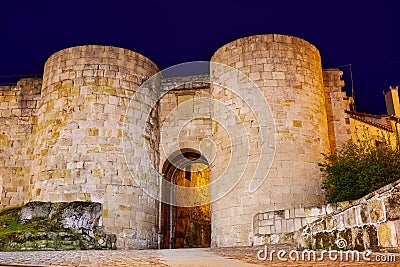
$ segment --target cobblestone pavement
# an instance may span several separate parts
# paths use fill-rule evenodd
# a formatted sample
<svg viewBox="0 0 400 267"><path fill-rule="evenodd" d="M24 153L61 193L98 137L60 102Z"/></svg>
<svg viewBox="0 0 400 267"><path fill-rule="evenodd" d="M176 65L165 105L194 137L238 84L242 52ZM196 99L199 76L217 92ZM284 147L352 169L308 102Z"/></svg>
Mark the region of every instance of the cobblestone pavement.
<svg viewBox="0 0 400 267"><path fill-rule="evenodd" d="M198 267L196 266L219 267L227 266L232 267L251 267L262 266L260 265L252 264L236 259L225 257L214 253L209 249L199 249L171 249L161 250L162 257L166 262L169 266L175 266L179 267L184 266Z"/></svg>
<svg viewBox="0 0 400 267"><path fill-rule="evenodd" d="M389 254L379 254L375 253L369 256L370 261L361 260L357 262L342 260L331 261L327 255L322 260L312 261L279 261L275 253L274 261L261 261L257 259L257 252L264 247L242 247L240 248L193 249L167 250L140 250L118 251L49 251L27 252L0 252L0 266L65 266L78 267L101 266L188 266L192 267L201 266L278 266L289 266L294 267L301 266L338 266L342 267L365 266L400 266L400 254L390 254L395 256L395 261L391 258L387 257ZM269 252L273 249L277 251L281 249L286 250L289 254L290 248L282 246L272 246L267 248ZM378 258L382 259L385 255L388 259L384 262L377 262ZM322 253L317 253L318 259Z"/></svg>
<svg viewBox="0 0 400 267"><path fill-rule="evenodd" d="M77 266L75 267L104 266L169 266L162 263L159 250L133 250L121 251L103 250L101 251L48 251L26 252L0 252L0 266Z"/></svg>

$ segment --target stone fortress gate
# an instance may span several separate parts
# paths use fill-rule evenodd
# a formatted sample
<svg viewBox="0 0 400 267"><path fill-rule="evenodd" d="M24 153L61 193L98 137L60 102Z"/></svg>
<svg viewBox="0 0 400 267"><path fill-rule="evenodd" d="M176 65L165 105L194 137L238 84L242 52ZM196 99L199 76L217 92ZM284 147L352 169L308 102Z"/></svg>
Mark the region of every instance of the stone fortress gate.
<svg viewBox="0 0 400 267"><path fill-rule="evenodd" d="M0 199L1 207L24 204L29 201L90 201L103 203L103 215L101 223L107 231L117 234L118 248L157 248L245 246L253 244L253 217L259 213L322 204L324 200L321 190L321 176L317 163L322 161L322 154L331 151L350 136L345 124L341 72L335 69L323 70L319 51L307 41L291 36L269 34L242 38L224 45L213 54L209 74L178 77L166 77L151 60L135 52L115 47L93 45L68 48L53 54L45 63L43 79L22 79L14 86L0 86L1 109L0 156Z"/></svg>

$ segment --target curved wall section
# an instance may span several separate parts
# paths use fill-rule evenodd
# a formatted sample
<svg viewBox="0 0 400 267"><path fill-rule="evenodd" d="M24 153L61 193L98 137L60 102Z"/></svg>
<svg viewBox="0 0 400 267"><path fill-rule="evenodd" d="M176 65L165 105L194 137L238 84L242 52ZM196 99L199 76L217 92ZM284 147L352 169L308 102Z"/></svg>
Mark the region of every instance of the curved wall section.
<svg viewBox="0 0 400 267"><path fill-rule="evenodd" d="M266 179L258 190L252 194L247 191L252 177L248 171L232 191L224 197L212 204L212 246L250 245L254 242L251 238L253 218L255 214L264 211L280 210L308 205L314 205L323 202L321 191L321 178L317 163L322 161L321 153L326 152L328 148L326 112L320 55L316 48L304 40L294 37L274 34L253 36L239 39L225 45L216 51L210 61L225 64L244 73L256 84L270 107L275 124L275 140L276 148L274 161ZM244 103L240 96L232 96L228 89L214 84L211 88L212 97L226 103L230 110L236 110L239 117L249 131L250 154L238 156L247 158L231 158L232 162L245 162L249 169L257 168L256 159L260 151L261 143L269 140L256 140L257 131L253 112L266 112L251 103ZM223 173L224 163L216 158L211 173L211 180L216 179L212 174ZM217 141L217 150L226 155L232 148L223 140ZM216 109L213 113L218 114L225 111ZM219 81L224 83L224 76L220 75ZM214 139L218 139L218 132L214 132ZM215 75L211 65L211 76ZM226 75L227 83L231 77ZM261 125L265 122L257 122Z"/></svg>
<svg viewBox="0 0 400 267"><path fill-rule="evenodd" d="M31 175L31 200L42 201L94 201L103 203L103 225L118 236L118 246L128 248L144 248L156 246L157 207L154 199L147 197L133 181L126 164L124 153L136 158L138 163L146 153L141 146L136 153L131 148L126 151L122 148L123 124L134 125L139 121L147 120L149 115L156 117L158 112L151 112L157 97L157 88L141 90L140 105L134 114L126 114L129 102L139 86L152 75L158 72L158 68L152 61L137 53L122 48L90 45L68 48L53 54L45 64L42 89L42 98L39 105L34 154ZM153 165L158 165L158 155L154 149L158 143L157 123L147 125L150 130L149 142L152 146L147 153L152 154ZM150 172L150 166L143 166L134 173L140 179L145 179Z"/></svg>

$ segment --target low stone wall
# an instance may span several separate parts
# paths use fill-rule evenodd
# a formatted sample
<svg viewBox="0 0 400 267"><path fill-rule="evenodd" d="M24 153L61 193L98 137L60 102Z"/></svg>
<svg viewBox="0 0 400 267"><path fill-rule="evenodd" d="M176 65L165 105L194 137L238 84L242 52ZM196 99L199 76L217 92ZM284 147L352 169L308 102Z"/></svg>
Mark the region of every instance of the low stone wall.
<svg viewBox="0 0 400 267"><path fill-rule="evenodd" d="M253 223L253 245L288 243L297 243L300 248L334 250L340 249L357 250L387 251L400 252L400 179L358 200L312 207L266 212L255 215Z"/></svg>
<svg viewBox="0 0 400 267"><path fill-rule="evenodd" d="M312 249L344 249L384 251L400 252L400 180L399 180L380 189L362 198L350 203L347 208L338 210L306 226L294 235L300 246Z"/></svg>
<svg viewBox="0 0 400 267"><path fill-rule="evenodd" d="M253 245L272 244L276 244L288 242L294 242L293 235L294 233L310 223L315 221L342 208L347 203L339 203L337 204L331 204L318 206L272 211L256 214L253 221Z"/></svg>

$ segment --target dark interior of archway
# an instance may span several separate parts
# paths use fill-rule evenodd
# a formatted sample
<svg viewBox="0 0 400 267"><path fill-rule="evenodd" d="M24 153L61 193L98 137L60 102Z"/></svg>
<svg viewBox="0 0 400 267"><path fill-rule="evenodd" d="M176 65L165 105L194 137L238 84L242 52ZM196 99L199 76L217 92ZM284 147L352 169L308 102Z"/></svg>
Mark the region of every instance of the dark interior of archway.
<svg viewBox="0 0 400 267"><path fill-rule="evenodd" d="M210 204L200 206L186 207L171 206L164 203L162 205L162 237L161 248L178 248L201 247L210 247L211 239L211 223ZM165 179L177 185L188 187L195 187L208 185L210 180L210 169L206 160L197 153L193 152L184 152L177 157L171 160L173 164L168 161L163 170ZM209 190L206 195L209 199ZM172 216L172 225L170 219Z"/></svg>

